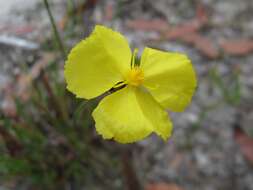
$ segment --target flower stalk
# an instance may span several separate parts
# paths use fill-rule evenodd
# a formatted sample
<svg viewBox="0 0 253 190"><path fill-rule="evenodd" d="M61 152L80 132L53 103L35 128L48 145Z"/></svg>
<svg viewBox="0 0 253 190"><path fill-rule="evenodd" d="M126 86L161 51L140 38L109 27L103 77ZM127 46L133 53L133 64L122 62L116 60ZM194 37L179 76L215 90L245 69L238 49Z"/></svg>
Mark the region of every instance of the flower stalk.
<svg viewBox="0 0 253 190"><path fill-rule="evenodd" d="M142 188L139 180L137 176L135 168L134 169L132 154L133 153L131 147L127 147L125 150L124 148L121 154L122 168L122 172L124 176L125 181L127 190L141 190Z"/></svg>
<svg viewBox="0 0 253 190"><path fill-rule="evenodd" d="M48 4L48 0L44 0L44 4L48 14L50 21L54 34L56 40L60 51L61 51L61 53L64 59L66 58L66 53L62 40L61 40L59 32L56 26L54 18L53 18L49 3Z"/></svg>

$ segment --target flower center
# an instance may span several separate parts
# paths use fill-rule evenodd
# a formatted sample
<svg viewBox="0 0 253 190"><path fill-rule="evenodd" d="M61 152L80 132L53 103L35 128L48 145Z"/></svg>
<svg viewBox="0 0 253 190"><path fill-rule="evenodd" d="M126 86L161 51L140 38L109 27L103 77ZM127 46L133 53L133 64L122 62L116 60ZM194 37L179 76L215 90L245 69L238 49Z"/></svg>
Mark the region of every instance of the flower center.
<svg viewBox="0 0 253 190"><path fill-rule="evenodd" d="M139 68L137 67L135 67L131 69L127 75L126 80L127 84L134 86L139 86L141 83L142 85L142 83L144 79L144 75L143 71Z"/></svg>

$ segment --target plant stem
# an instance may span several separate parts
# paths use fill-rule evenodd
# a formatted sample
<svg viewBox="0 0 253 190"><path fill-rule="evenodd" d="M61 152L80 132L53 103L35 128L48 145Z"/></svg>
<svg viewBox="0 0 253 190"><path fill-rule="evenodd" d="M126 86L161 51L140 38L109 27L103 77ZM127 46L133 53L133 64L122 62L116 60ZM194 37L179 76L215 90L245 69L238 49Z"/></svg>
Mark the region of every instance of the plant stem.
<svg viewBox="0 0 253 190"><path fill-rule="evenodd" d="M0 125L0 135L3 139L4 143L6 144L7 150L8 150L10 155L14 157L17 156L18 156L19 152L20 154L23 148L22 146L18 141L18 140L13 137L15 136L13 136L4 128L5 127Z"/></svg>
<svg viewBox="0 0 253 190"><path fill-rule="evenodd" d="M42 82L44 86L47 91L51 101L51 107L52 105L59 117L60 116L61 116L63 120L67 123L68 119L68 114L66 108L65 110L60 101L59 100L55 95L52 88L50 84L47 76L43 70L42 73Z"/></svg>
<svg viewBox="0 0 253 190"><path fill-rule="evenodd" d="M127 190L141 190L142 188L137 176L135 169L133 165L132 159L132 152L131 147L127 147L126 150L125 148L121 154L121 157L123 173L125 179L126 187Z"/></svg>
<svg viewBox="0 0 253 190"><path fill-rule="evenodd" d="M44 0L44 4L48 14L50 21L55 37L56 40L58 44L59 48L60 52L61 50L62 55L64 58L64 59L66 58L66 54L65 49L63 43L61 39L55 23L55 21L52 15L48 1L49 0Z"/></svg>

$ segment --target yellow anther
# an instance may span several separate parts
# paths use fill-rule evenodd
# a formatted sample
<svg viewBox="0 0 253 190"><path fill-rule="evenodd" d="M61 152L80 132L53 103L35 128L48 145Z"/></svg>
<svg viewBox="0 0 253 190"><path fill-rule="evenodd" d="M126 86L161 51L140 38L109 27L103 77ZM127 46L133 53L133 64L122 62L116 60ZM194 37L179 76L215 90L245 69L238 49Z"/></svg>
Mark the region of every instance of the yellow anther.
<svg viewBox="0 0 253 190"><path fill-rule="evenodd" d="M142 84L143 80L144 80L144 76L143 72L140 68L136 67L132 68L134 69L131 69L127 75L126 80L127 84L134 86L140 86L138 85Z"/></svg>

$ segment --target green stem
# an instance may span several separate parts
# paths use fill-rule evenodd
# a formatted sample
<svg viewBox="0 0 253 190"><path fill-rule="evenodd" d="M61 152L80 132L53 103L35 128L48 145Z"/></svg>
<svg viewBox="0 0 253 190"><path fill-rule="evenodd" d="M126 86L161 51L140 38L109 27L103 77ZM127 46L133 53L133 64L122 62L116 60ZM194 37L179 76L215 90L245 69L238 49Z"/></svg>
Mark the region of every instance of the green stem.
<svg viewBox="0 0 253 190"><path fill-rule="evenodd" d="M51 86L48 80L47 76L43 70L42 72L42 82L44 86L47 91L49 96L52 99L50 99L52 103L52 105L56 112L60 117L61 115L63 119L67 124L68 118L68 111L65 109L64 108L59 100L55 95Z"/></svg>
<svg viewBox="0 0 253 190"><path fill-rule="evenodd" d="M80 103L80 105L78 105L78 106L74 112L73 117L76 121L77 120L79 119L81 114L83 111L85 107L88 103L90 101L86 100L88 101L82 101L84 102Z"/></svg>
<svg viewBox="0 0 253 190"><path fill-rule="evenodd" d="M60 52L61 50L62 55L64 58L64 59L66 58L66 54L65 49L63 43L61 39L55 23L55 21L52 15L48 1L49 0L44 0L44 4L46 8L47 12L49 16L50 22L53 29L54 34L59 47Z"/></svg>

